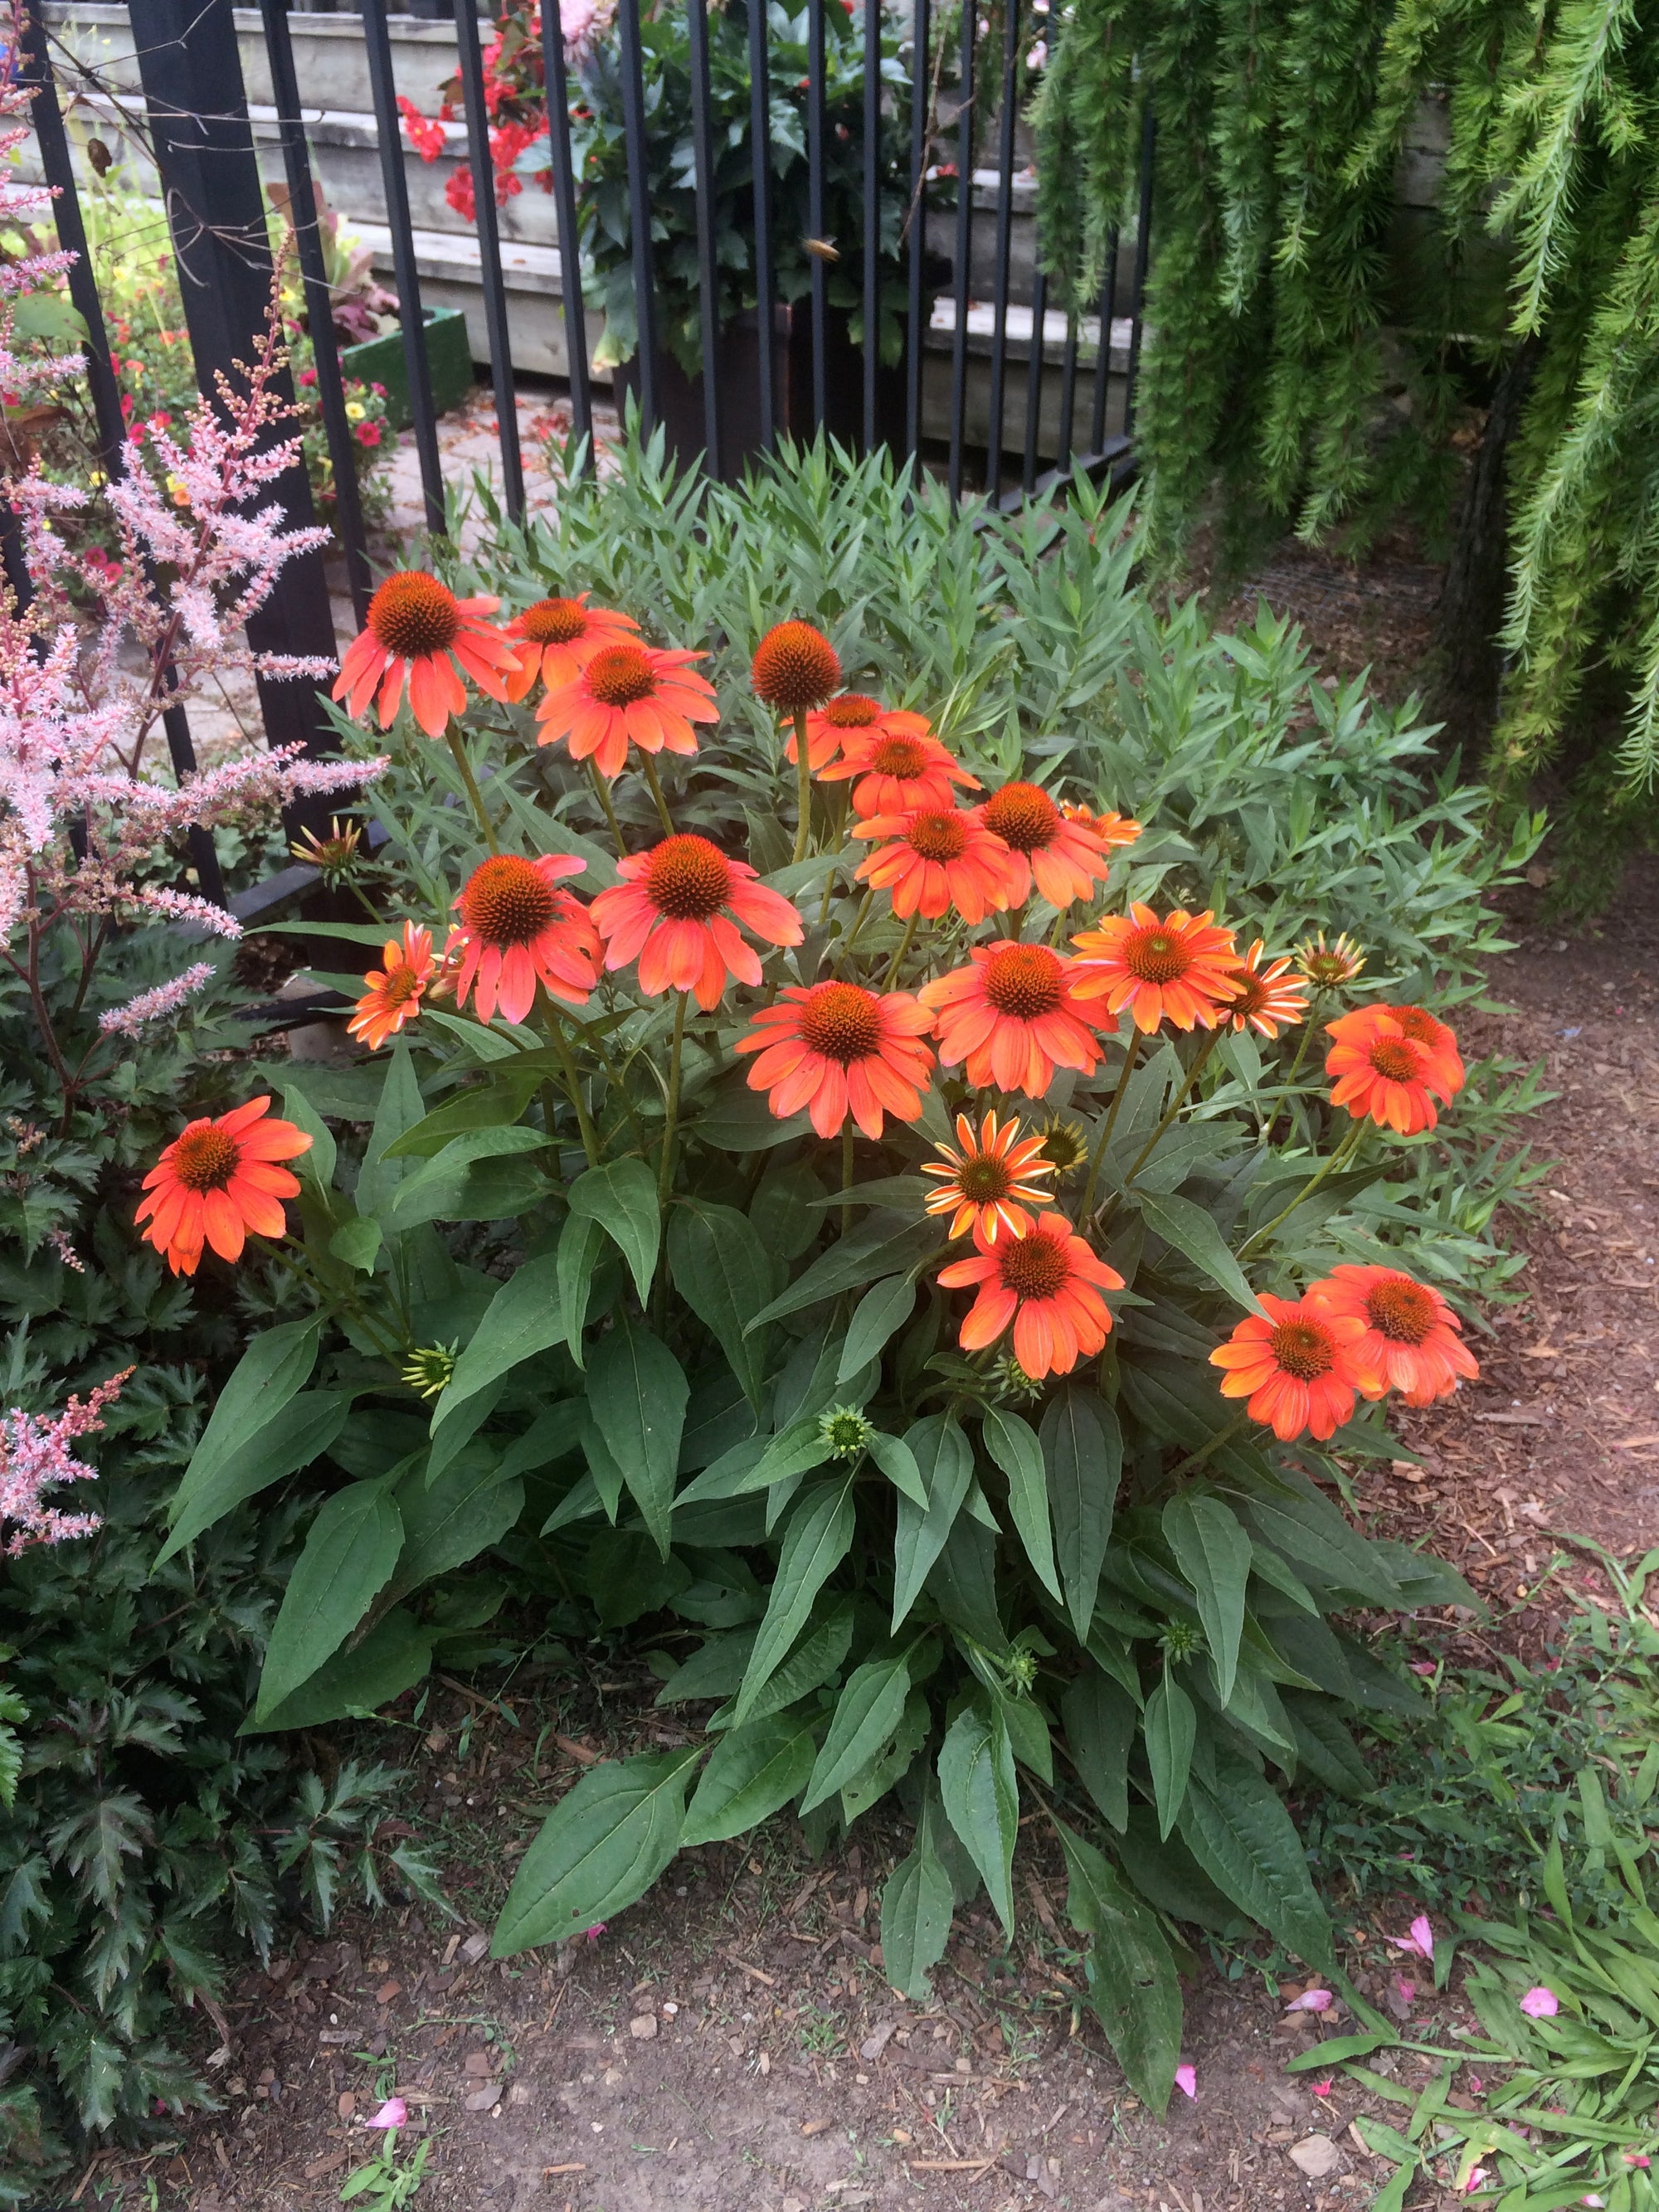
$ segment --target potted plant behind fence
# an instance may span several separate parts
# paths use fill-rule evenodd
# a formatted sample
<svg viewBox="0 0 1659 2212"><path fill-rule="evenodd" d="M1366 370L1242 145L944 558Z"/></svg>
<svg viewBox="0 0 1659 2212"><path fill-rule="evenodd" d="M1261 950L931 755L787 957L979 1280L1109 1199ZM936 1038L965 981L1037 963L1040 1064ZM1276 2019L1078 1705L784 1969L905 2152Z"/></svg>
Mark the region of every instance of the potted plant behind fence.
<svg viewBox="0 0 1659 2212"><path fill-rule="evenodd" d="M865 211L863 182L864 20L861 9L825 9L824 234L815 238L809 219L808 15L769 9L774 377L779 427L804 436L813 428L809 302L815 254L827 265L829 308L827 413L830 433L851 443L861 429ZM654 387L671 448L688 459L705 445L690 40L684 9L647 13L641 22L655 288ZM605 318L593 365L616 371L619 396L639 386L621 56L613 15L574 4L564 9L571 137L586 304ZM759 446L759 344L748 17L742 0L708 13L723 445L727 469ZM885 441L898 435L906 320L911 58L886 23L881 39L880 243L878 434ZM533 3L507 11L485 55L495 193L502 204L529 183L552 189L540 9ZM462 170L450 182L451 204L471 216L475 203L472 175ZM422 137L419 117L404 116L412 143L432 158L441 142ZM444 87L444 118L460 111L459 79ZM929 264L928 296L947 272Z"/></svg>

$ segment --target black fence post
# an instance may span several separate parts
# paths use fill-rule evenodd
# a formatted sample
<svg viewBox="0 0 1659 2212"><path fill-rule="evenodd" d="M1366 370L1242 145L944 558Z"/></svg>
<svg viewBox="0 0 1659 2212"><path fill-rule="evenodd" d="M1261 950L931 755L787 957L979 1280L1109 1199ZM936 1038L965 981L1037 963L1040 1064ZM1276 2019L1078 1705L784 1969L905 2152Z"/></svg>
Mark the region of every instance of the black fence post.
<svg viewBox="0 0 1659 2212"><path fill-rule="evenodd" d="M559 0L545 0L544 13L544 49L556 228L561 264L562 307L565 328L574 435L586 443L585 467L593 469L592 407L570 123L568 83Z"/></svg>
<svg viewBox="0 0 1659 2212"><path fill-rule="evenodd" d="M651 237L650 183L639 0L620 0L617 15L625 136L631 262L635 305L641 434L648 441L657 421L653 248Z"/></svg>
<svg viewBox="0 0 1659 2212"><path fill-rule="evenodd" d="M454 15L480 252L480 265L503 477L504 504L510 520L521 523L525 509L525 494L504 272L502 263L476 0L455 0Z"/></svg>
<svg viewBox="0 0 1659 2212"><path fill-rule="evenodd" d="M219 374L234 381L240 365L250 364L266 327L273 278L266 216L229 0L132 0L131 14L156 164L162 185L198 382L210 394ZM332 616L321 550L311 550L288 562L264 605L246 624L249 645L255 653L332 659L336 649ZM272 745L300 744L313 757L334 750L320 696L312 683L258 678L264 729ZM296 458L269 489L289 527L311 527L315 519L304 461ZM285 370L274 380L273 390L290 399L293 386ZM326 815L314 808L294 810L297 817Z"/></svg>
<svg viewBox="0 0 1659 2212"><path fill-rule="evenodd" d="M759 429L762 447L769 452L775 440L775 313L771 227L769 38L766 0L748 0L747 25L750 80L751 180L755 228L755 270L759 354Z"/></svg>
<svg viewBox="0 0 1659 2212"><path fill-rule="evenodd" d="M696 207L696 245L699 276L700 349L702 356L705 434L704 468L717 481L722 477L719 360L719 266L717 255L715 183L707 0L686 0Z"/></svg>

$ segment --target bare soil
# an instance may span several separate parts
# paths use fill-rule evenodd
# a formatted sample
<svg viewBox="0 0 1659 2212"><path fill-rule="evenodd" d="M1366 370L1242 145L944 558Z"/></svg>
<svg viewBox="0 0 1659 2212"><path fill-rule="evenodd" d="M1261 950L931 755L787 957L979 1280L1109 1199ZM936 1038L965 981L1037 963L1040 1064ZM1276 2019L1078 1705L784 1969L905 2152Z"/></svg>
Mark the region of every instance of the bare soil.
<svg viewBox="0 0 1659 2212"><path fill-rule="evenodd" d="M1283 2013L1301 1984L1259 1972L1229 1982L1209 1959L1193 1958L1187 2037L1199 2094L1152 2117L1128 2093L1084 2004L1080 1963L1058 1917L1064 1873L1041 1856L1012 1949L983 1906L960 1917L931 2008L905 2006L885 1984L877 1939L880 1886L902 1839L866 1821L859 1841L817 1866L781 1822L738 1845L684 1853L659 1891L595 1941L492 1964L484 1932L542 1814L596 1754L679 1737L655 1712L636 1656L611 1668L495 1705L458 1684L441 1686L423 1715L410 1771L410 1827L441 1832L459 1923L412 1909L351 1919L243 1980L216 2071L223 2109L188 2123L176 2150L95 2160L64 2201L221 2212L315 2212L380 2141L363 2122L393 2090L411 2111L402 2148L432 2144L420 2212L787 2212L895 2204L1001 2212L1051 2203L1079 2212L1316 2212L1367 2203L1386 2173L1349 2127L1369 2099L1284 2067L1311 2039L1350 2024ZM1542 1064L1554 1097L1525 1133L1552 1170L1507 1234L1529 1255L1522 1302L1492 1316L1479 1383L1403 1427L1420 1462L1365 1471L1358 1495L1368 1516L1451 1555L1520 1637L1558 1607L1561 1531L1625 1553L1659 1540L1659 886L1650 870L1601 926L1571 935L1547 921L1542 882L1512 904L1514 949L1493 964L1490 1011L1466 1025L1465 1050ZM1437 574L1404 550L1352 572L1291 547L1227 611L1248 619L1256 592L1297 614L1321 665L1343 676L1370 665L1382 696L1402 697L1427 646ZM1366 1993L1385 1999L1395 1982L1379 1929L1357 1931L1346 1963ZM1591 1556L1570 1553L1566 1573L1594 1595L1601 1579ZM1454 2201L1419 2185L1413 2212Z"/></svg>

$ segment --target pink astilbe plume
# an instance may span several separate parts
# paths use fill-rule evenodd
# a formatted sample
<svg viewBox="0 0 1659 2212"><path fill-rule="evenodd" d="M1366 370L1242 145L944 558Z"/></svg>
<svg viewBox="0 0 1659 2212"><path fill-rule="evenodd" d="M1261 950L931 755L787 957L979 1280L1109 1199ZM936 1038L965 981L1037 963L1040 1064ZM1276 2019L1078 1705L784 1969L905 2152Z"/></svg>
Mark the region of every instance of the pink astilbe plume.
<svg viewBox="0 0 1659 2212"><path fill-rule="evenodd" d="M100 1524L98 1515L65 1513L42 1502L41 1492L51 1486L95 1479L97 1471L75 1457L69 1448L76 1438L103 1428L102 1412L118 1395L132 1371L131 1367L94 1388L84 1400L72 1395L64 1411L54 1417L32 1414L15 1408L0 1416L0 1529L4 1531L3 1553L14 1558L33 1543L52 1544L90 1533Z"/></svg>
<svg viewBox="0 0 1659 2212"><path fill-rule="evenodd" d="M106 1034L135 1035L144 1024L173 1013L211 980L215 971L210 963L197 963L170 981L135 996L124 1005L104 1011L100 1017L100 1028Z"/></svg>

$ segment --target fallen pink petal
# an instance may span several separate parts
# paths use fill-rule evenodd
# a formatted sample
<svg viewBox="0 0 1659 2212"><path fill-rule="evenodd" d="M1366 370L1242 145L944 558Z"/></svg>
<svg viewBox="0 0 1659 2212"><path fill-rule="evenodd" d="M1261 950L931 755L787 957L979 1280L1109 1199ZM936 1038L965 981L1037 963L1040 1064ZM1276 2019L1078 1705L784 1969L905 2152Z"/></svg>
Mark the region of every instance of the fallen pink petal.
<svg viewBox="0 0 1659 2212"><path fill-rule="evenodd" d="M1416 1992L1414 1981L1396 1972L1395 1978L1395 1986L1401 2002L1408 2008L1414 2002Z"/></svg>
<svg viewBox="0 0 1659 2212"><path fill-rule="evenodd" d="M377 2112L364 2123L370 2129L400 2129L407 2124L408 2110L405 2100L393 2095L384 2102Z"/></svg>
<svg viewBox="0 0 1659 2212"><path fill-rule="evenodd" d="M1546 1985L1535 1985L1527 1990L1519 2001L1520 2010L1528 2016L1535 2019L1553 2017L1559 2012L1559 2002L1554 1993Z"/></svg>
<svg viewBox="0 0 1659 2212"><path fill-rule="evenodd" d="M1334 2002L1333 1993L1328 1990L1317 1988L1306 1990L1289 2002L1285 2008L1287 2014L1302 2012L1322 2014L1330 2009Z"/></svg>
<svg viewBox="0 0 1659 2212"><path fill-rule="evenodd" d="M1328 2077L1312 2085L1313 2093L1317 2098L1323 2099L1328 2098L1332 2093L1334 2086L1333 2078Z"/></svg>
<svg viewBox="0 0 1659 2212"><path fill-rule="evenodd" d="M1470 2196L1486 2179L1486 2169L1482 2166L1474 2166L1463 2181L1461 2193Z"/></svg>
<svg viewBox="0 0 1659 2212"><path fill-rule="evenodd" d="M1190 2063L1183 2063L1176 2068L1174 2078L1175 2085L1189 2099L1196 2099L1196 2075L1195 2066Z"/></svg>
<svg viewBox="0 0 1659 2212"><path fill-rule="evenodd" d="M1419 1676L1431 1676L1436 1672L1436 1662L1425 1660L1410 1663L1409 1670Z"/></svg>
<svg viewBox="0 0 1659 2212"><path fill-rule="evenodd" d="M601 1923L589 1927L585 1932L586 1941L591 1943L598 1941L607 1932L608 1923Z"/></svg>
<svg viewBox="0 0 1659 2212"><path fill-rule="evenodd" d="M1651 2160L1648 2154L1631 2152L1626 2152L1622 2154L1627 2165L1645 2169L1650 2167Z"/></svg>

